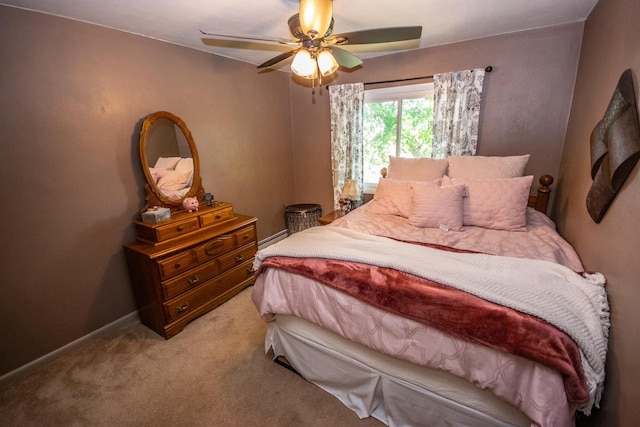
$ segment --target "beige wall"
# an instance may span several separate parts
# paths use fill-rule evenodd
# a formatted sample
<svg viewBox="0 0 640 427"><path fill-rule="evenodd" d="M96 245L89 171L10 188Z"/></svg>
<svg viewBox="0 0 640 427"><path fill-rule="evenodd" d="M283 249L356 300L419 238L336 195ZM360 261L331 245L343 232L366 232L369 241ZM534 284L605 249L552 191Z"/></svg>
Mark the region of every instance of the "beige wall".
<svg viewBox="0 0 640 427"><path fill-rule="evenodd" d="M478 155L509 155L530 153L531 157L526 173L538 176L545 174L557 176L576 74L583 28L582 23L566 25L481 39L365 60L361 69L350 73L339 71L339 77L332 83L366 82L426 76L441 72L492 66L494 71L486 75L478 147ZM296 199L321 204L325 213L333 210L330 164L330 137L328 92L324 89L312 97L311 90L297 85L292 89L293 129L295 155Z"/></svg>
<svg viewBox="0 0 640 427"><path fill-rule="evenodd" d="M0 226L0 376L136 310L121 245L135 237L131 222L143 203L143 177L138 156L138 136L143 119L154 111L167 110L182 118L190 129L199 151L204 188L218 199L233 202L238 212L258 216L259 240L285 229L283 205L294 202L289 74L282 73L257 73L254 66L154 40L56 17L0 6L0 161L0 198L4 201Z"/></svg>
<svg viewBox="0 0 640 427"><path fill-rule="evenodd" d="M329 144L329 112L327 91L311 96L311 91L292 84L285 73L256 74L255 67L185 48L85 24L0 6L0 160L0 195L5 202L0 231L2 238L0 298L0 375L30 361L135 310L121 245L135 237L130 223L142 203L142 176L137 153L137 138L143 118L152 111L167 110L183 118L191 130L199 150L204 187L219 199L234 202L238 211L258 216L259 239L284 229L283 204L320 202L326 212L332 208ZM553 216L563 234L576 246L587 268L606 273L612 309L612 335L604 407L590 420L593 425L631 425L640 417L638 377L634 362L640 349L639 272L637 243L640 233L636 219L640 206L640 173L637 167L600 225L591 222L583 202L590 184L588 141L592 126L601 118L622 70L632 68L637 89L640 70L640 28L633 17L640 16L640 4L635 0L601 0L587 23L583 41L581 23L482 39L367 60L363 68L352 73L341 72L334 83L395 79L493 65L494 71L487 75L478 153L486 155L532 153L527 173L556 175Z"/></svg>
<svg viewBox="0 0 640 427"><path fill-rule="evenodd" d="M640 4L637 0L600 0L586 23L576 86L558 183L555 214L558 218L558 227L575 247L581 256L586 268L604 273L607 278L607 288L611 309L611 332L603 408L593 420L593 425L622 426L637 425L640 418L640 373L637 367L640 351L640 250L638 244L640 240L640 164L636 166L599 225L593 222L587 212L585 199L591 184L589 143L591 131L603 116L620 77L626 68L632 69L637 100L640 84L640 27L638 23Z"/></svg>

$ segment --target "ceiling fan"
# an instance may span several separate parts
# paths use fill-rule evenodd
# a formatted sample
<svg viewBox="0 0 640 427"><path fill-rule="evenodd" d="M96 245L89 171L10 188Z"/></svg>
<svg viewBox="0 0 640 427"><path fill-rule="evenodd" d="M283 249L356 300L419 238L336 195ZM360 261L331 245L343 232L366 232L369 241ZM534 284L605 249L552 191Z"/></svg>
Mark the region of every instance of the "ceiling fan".
<svg viewBox="0 0 640 427"><path fill-rule="evenodd" d="M261 64L256 68L266 68L271 67L293 56L291 67L293 73L303 78L313 80L328 76L335 72L340 66L347 69L353 69L362 64L362 60L353 54L337 46L347 45L384 43L417 39L421 37L422 26L395 27L371 29L339 34L332 34L334 22L332 14L332 0L300 0L300 8L299 13L292 16L288 19L288 24L293 40L263 37L225 35L207 32L200 30L203 35L285 44L295 48Z"/></svg>

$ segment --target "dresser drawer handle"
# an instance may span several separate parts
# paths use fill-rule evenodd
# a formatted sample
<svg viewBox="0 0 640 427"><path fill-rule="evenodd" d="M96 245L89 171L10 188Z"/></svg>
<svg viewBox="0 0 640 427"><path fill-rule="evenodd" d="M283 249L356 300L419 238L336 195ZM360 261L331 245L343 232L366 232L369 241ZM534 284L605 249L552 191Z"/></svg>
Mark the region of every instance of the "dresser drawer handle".
<svg viewBox="0 0 640 427"><path fill-rule="evenodd" d="M189 305L189 303L187 302L184 303L176 307L176 311L179 313L181 313L188 309Z"/></svg>
<svg viewBox="0 0 640 427"><path fill-rule="evenodd" d="M222 215L219 214L218 213L215 217L216 221L217 220L222 218Z"/></svg>
<svg viewBox="0 0 640 427"><path fill-rule="evenodd" d="M180 232L182 232L184 228L181 224L180 226L177 227L177 231Z"/></svg>
<svg viewBox="0 0 640 427"><path fill-rule="evenodd" d="M196 275L193 275L192 277L187 280L189 284L190 285L192 286L198 283L199 279L200 278Z"/></svg>
<svg viewBox="0 0 640 427"><path fill-rule="evenodd" d="M221 240L217 240L210 242L206 247L205 252L209 255L216 255L220 250L224 248L224 242Z"/></svg>
<svg viewBox="0 0 640 427"><path fill-rule="evenodd" d="M242 240L247 240L249 237L248 233L247 235L246 233L242 238Z"/></svg>
<svg viewBox="0 0 640 427"><path fill-rule="evenodd" d="M235 261L238 263L243 261L244 260L244 256L241 254L240 254L235 257Z"/></svg>

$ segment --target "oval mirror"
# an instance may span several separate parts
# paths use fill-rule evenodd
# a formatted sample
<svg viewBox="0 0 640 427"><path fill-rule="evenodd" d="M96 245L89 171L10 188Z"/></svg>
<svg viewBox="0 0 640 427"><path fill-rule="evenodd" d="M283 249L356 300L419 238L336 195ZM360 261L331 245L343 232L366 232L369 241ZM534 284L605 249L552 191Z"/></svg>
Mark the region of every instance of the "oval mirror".
<svg viewBox="0 0 640 427"><path fill-rule="evenodd" d="M145 209L152 206L163 206L173 209L181 206L184 198L196 196L200 199L203 193L199 172L199 160L197 150L191 134L185 123L178 117L166 111L159 111L148 116L143 123L140 135L140 155L142 167L147 180Z"/></svg>

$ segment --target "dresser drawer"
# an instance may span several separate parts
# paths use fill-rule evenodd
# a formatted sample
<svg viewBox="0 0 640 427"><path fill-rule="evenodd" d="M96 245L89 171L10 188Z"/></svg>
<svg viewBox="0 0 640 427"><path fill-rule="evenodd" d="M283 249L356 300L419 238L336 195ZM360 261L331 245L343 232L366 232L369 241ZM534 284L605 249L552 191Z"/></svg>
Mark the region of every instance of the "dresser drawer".
<svg viewBox="0 0 640 427"><path fill-rule="evenodd" d="M233 235L222 235L206 242L199 246L194 250L197 261L202 262L212 259L224 253L236 248L235 239Z"/></svg>
<svg viewBox="0 0 640 427"><path fill-rule="evenodd" d="M229 253L219 257L220 267L221 271L225 271L238 265L248 260L252 260L256 252L255 244L250 244Z"/></svg>
<svg viewBox="0 0 640 427"><path fill-rule="evenodd" d="M198 230L199 226L198 218L194 217L180 221L173 222L169 224L157 227L155 230L156 236L156 241L161 242L173 238Z"/></svg>
<svg viewBox="0 0 640 427"><path fill-rule="evenodd" d="M186 291L190 290L216 276L220 271L217 261L210 261L168 281L162 283L162 289L165 300L170 299Z"/></svg>
<svg viewBox="0 0 640 427"><path fill-rule="evenodd" d="M224 202L215 202L210 206L201 206L199 210L192 213L176 210L169 221L160 223L149 223L135 222L139 232L136 240L125 245L124 249L140 320L163 337L168 339L181 332L190 321L230 299L254 280L252 265L257 247L256 236L256 218L233 212L232 204ZM163 229L163 238L175 233L184 234L158 242L157 229ZM219 220L215 225L200 227L200 217L205 215L204 224Z"/></svg>
<svg viewBox="0 0 640 427"><path fill-rule="evenodd" d="M172 322L186 315L223 294L234 287L239 286L246 280L253 276L252 266L252 262L246 262L233 269L218 276L188 292L164 304L165 312L167 318L167 322Z"/></svg>
<svg viewBox="0 0 640 427"><path fill-rule="evenodd" d="M236 242L237 247L242 246L256 239L255 227L246 227L234 233L234 237Z"/></svg>
<svg viewBox="0 0 640 427"><path fill-rule="evenodd" d="M232 205L224 208L218 209L213 212L205 214L200 215L200 226L204 228L230 219L234 219L233 209Z"/></svg>
<svg viewBox="0 0 640 427"><path fill-rule="evenodd" d="M187 250L171 257L158 261L158 265L161 278L164 280L187 270L196 264L192 250Z"/></svg>

